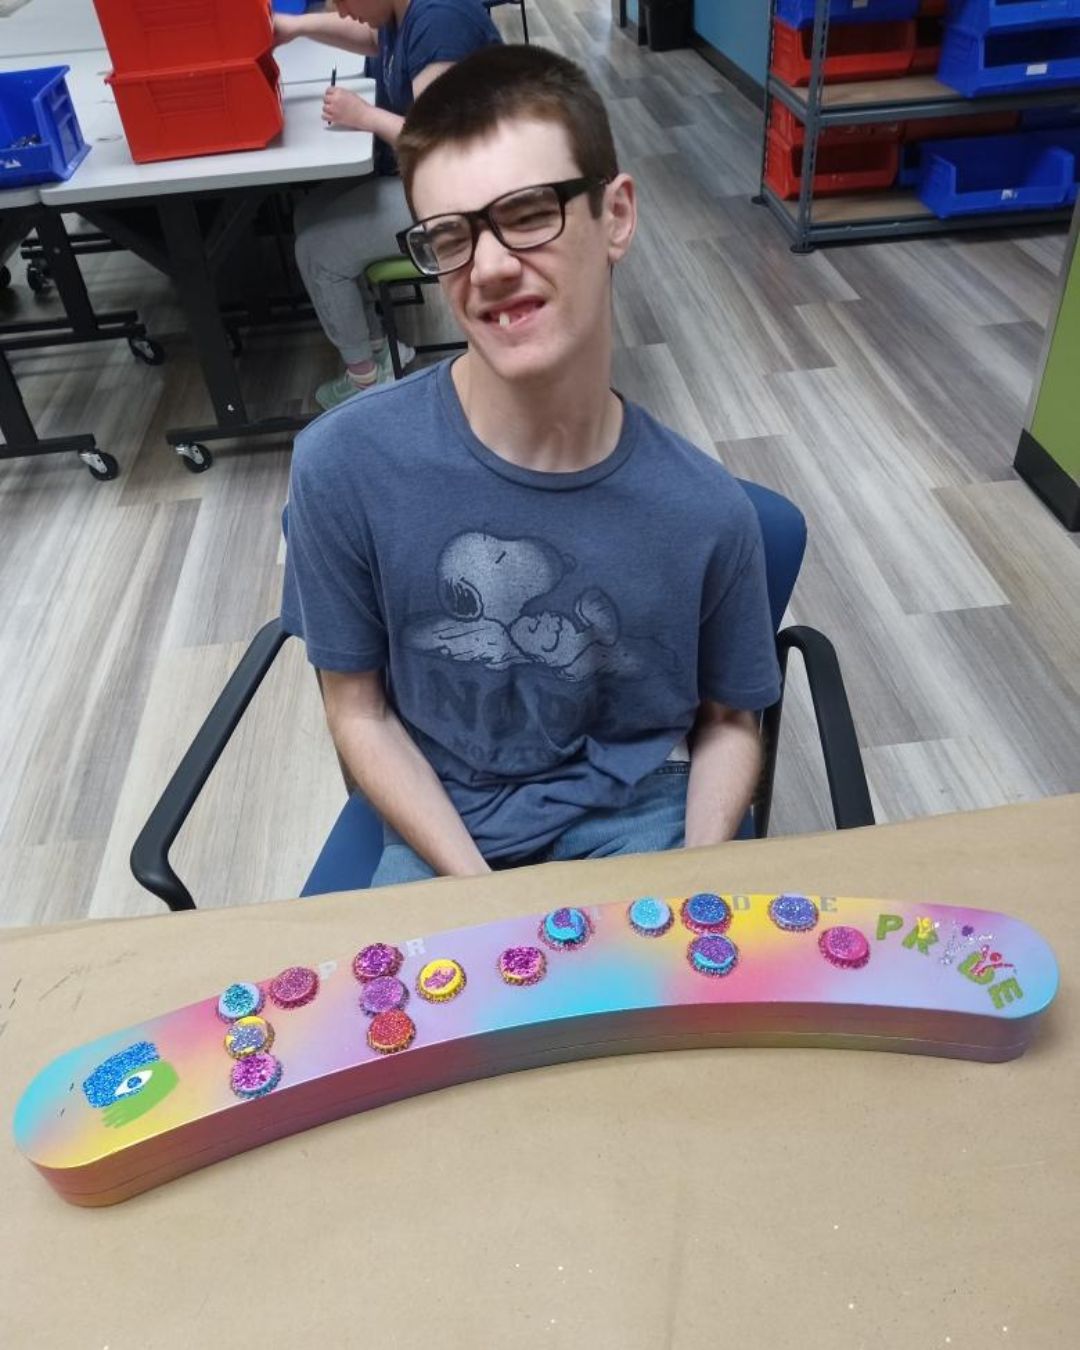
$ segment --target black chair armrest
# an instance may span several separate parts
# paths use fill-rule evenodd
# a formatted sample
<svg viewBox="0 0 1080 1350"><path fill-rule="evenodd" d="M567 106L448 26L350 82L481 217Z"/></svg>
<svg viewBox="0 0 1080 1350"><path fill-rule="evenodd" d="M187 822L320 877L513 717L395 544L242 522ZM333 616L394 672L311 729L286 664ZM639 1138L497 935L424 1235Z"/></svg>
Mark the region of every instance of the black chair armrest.
<svg viewBox="0 0 1080 1350"><path fill-rule="evenodd" d="M757 813L758 835L767 834L789 652L797 649L803 657L823 754L836 828L843 829L876 824L857 737L835 648L826 636L814 628L798 625L781 630L777 636L777 650L782 680L780 700L763 714L762 727L766 747L763 797Z"/></svg>
<svg viewBox="0 0 1080 1350"><path fill-rule="evenodd" d="M136 880L175 911L195 908L194 900L171 866L168 855L174 841L249 704L288 636L276 618L259 630L214 705L136 839L129 861Z"/></svg>

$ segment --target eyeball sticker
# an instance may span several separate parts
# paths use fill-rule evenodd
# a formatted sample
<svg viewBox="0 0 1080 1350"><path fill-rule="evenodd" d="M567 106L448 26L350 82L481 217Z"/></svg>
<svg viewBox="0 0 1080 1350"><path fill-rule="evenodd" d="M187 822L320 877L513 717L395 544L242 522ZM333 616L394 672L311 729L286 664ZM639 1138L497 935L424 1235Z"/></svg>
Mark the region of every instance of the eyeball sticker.
<svg viewBox="0 0 1080 1350"><path fill-rule="evenodd" d="M143 1041L132 1045L105 1060L83 1081L82 1088L89 1105L103 1111L103 1123L110 1128L119 1128L142 1116L169 1095L178 1084L178 1076L172 1065L160 1059L156 1045Z"/></svg>

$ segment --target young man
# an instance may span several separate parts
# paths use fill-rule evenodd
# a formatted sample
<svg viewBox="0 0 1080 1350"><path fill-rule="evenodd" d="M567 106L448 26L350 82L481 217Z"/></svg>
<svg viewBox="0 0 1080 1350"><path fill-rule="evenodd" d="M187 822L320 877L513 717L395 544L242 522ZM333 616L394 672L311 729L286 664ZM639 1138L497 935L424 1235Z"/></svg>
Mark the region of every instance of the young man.
<svg viewBox="0 0 1080 1350"><path fill-rule="evenodd" d="M756 714L779 694L757 516L741 488L719 464L610 390L612 272L630 247L636 220L634 181L619 171L604 106L577 66L540 47L500 47L470 56L434 82L415 102L397 144L406 195L417 222L402 237L419 267L436 274L470 345L466 355L354 400L312 424L295 442L283 619L321 671L328 720L338 751L386 825L386 845L373 886L444 874L479 874L494 866L708 844L736 833L761 767Z"/></svg>

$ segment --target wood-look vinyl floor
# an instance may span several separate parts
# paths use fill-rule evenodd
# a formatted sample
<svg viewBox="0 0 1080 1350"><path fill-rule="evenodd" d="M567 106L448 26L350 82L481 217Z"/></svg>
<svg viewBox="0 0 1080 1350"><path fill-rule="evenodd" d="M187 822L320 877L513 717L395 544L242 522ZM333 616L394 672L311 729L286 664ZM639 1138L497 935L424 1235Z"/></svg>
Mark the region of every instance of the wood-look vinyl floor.
<svg viewBox="0 0 1080 1350"><path fill-rule="evenodd" d="M653 55L611 28L606 0L534 0L529 12L534 38L583 62L607 98L624 163L640 184L641 232L616 278L617 384L737 472L787 492L808 514L811 544L790 617L829 632L840 652L880 819L983 806L1080 789L1080 548L1010 471L1056 286L1064 235L1053 230L865 245L795 256L767 212L751 204L759 163L760 113L692 51ZM159 904L133 884L126 859L139 826L254 630L277 611L281 581L280 511L287 491L289 444L215 448L215 468L189 476L164 444L164 427L205 420L209 405L169 285L127 254L92 258L85 269L99 309L136 306L170 357L156 370L135 364L122 343L18 354L12 360L41 435L89 429L124 468L118 482L97 484L71 456L0 462L0 921L13 924L156 912ZM176 865L202 905L240 904L295 894L341 802L341 784L311 674L297 645L289 644L173 850ZM335 361L321 335L310 329L285 336L252 333L239 362L252 408L301 406ZM773 829L786 833L828 826L827 797L806 689L793 670ZM16 289L0 295L0 318L50 312L53 302L31 298L16 264ZM421 318L427 334L446 325L430 304ZM503 11L498 21L516 38L517 12Z"/></svg>

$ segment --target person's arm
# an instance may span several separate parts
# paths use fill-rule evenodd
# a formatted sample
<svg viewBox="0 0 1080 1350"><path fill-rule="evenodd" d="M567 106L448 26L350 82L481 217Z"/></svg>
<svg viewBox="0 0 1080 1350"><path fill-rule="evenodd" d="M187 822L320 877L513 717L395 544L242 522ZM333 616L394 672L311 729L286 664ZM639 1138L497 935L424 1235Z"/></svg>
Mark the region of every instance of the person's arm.
<svg viewBox="0 0 1080 1350"><path fill-rule="evenodd" d="M751 801L761 774L762 758L757 714L730 708L706 699L700 706L690 741L690 769L687 798L685 843L687 848L716 844L730 839L735 835Z"/></svg>
<svg viewBox="0 0 1080 1350"><path fill-rule="evenodd" d="M273 14L275 47L305 36L322 44L364 56L376 56L378 52L377 30L358 20L326 12L301 15Z"/></svg>
<svg viewBox="0 0 1080 1350"><path fill-rule="evenodd" d="M404 118L388 110L377 108L360 96L338 86L326 89L323 106L323 118L331 124L369 132L394 147L404 122ZM448 62L435 62L427 65L411 83L414 99L435 79L454 63Z"/></svg>
<svg viewBox="0 0 1080 1350"><path fill-rule="evenodd" d="M380 672L349 674L321 671L321 680L328 724L338 752L359 788L382 819L441 875L470 876L491 871L435 773L386 700Z"/></svg>

